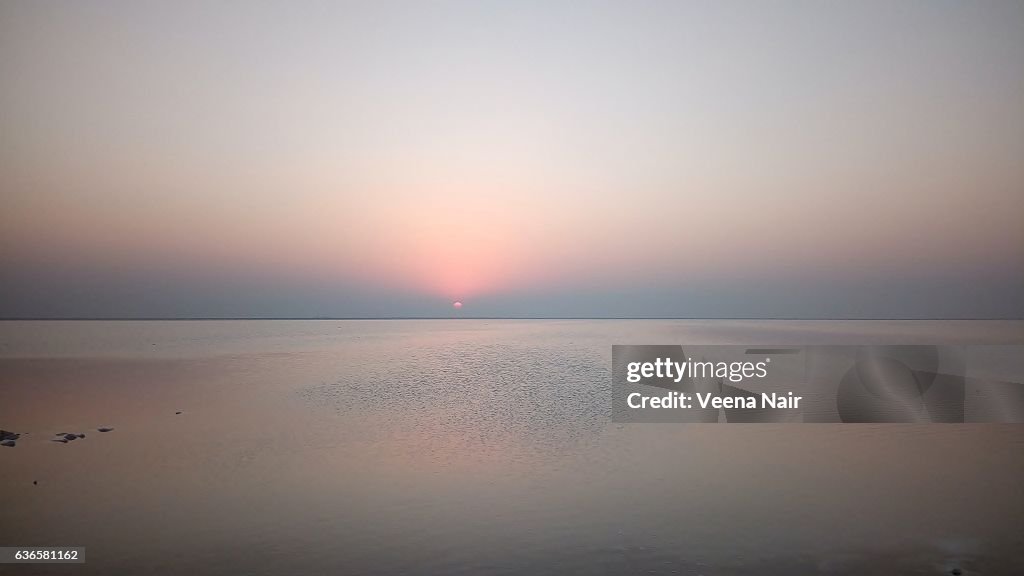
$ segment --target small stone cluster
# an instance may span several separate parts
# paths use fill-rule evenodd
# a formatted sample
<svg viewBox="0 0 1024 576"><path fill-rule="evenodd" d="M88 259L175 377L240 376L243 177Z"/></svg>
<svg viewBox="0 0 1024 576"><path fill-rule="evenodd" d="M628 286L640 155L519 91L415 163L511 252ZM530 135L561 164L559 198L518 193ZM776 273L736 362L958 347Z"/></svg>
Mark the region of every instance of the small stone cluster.
<svg viewBox="0 0 1024 576"><path fill-rule="evenodd" d="M16 441L20 438L21 434L7 431L5 430L0 430L0 446L9 447L16 447Z"/></svg>

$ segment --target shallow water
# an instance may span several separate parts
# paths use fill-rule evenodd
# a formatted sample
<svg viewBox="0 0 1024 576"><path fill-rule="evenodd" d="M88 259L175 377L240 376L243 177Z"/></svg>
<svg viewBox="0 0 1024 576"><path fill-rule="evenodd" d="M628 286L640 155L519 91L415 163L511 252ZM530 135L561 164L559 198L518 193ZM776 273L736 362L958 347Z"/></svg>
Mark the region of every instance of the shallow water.
<svg viewBox="0 0 1024 576"><path fill-rule="evenodd" d="M622 425L609 422L611 344L1024 343L1024 322L498 321L410 321L0 322L0 428L26 433L13 448L0 448L0 546L86 546L87 563L79 566L0 565L0 573L152 574L524 574L949 574L1024 574L1024 425ZM50 442L54 432L86 432L87 438L66 444Z"/></svg>

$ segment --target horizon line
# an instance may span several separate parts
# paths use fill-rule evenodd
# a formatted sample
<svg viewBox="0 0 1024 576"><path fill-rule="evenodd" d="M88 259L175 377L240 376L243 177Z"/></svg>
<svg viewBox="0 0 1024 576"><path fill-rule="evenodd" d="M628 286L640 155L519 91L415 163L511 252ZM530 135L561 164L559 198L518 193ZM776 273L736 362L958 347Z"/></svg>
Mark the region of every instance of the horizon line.
<svg viewBox="0 0 1024 576"><path fill-rule="evenodd" d="M468 316L397 316L363 317L300 316L292 317L246 317L240 316L208 317L103 317L0 317L0 321L357 321L380 320L761 320L784 321L1024 321L1022 317L830 317L802 317L788 316L770 317L766 316L724 317L696 316L692 317L670 316L663 317L645 316Z"/></svg>

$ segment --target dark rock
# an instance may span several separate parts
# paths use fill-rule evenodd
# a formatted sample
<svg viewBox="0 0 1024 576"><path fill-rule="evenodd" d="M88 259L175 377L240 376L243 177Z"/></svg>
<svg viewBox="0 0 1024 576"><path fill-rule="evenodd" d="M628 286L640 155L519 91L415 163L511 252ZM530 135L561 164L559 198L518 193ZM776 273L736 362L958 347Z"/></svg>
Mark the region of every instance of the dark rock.
<svg viewBox="0 0 1024 576"><path fill-rule="evenodd" d="M175 414L178 415L182 414L182 411L176 411Z"/></svg>
<svg viewBox="0 0 1024 576"><path fill-rule="evenodd" d="M1 441L0 442L0 446L9 447L14 447L17 445L16 444L15 440L11 439L6 439Z"/></svg>
<svg viewBox="0 0 1024 576"><path fill-rule="evenodd" d="M111 427L100 427L96 429L100 432L108 432L113 430L113 428Z"/></svg>
<svg viewBox="0 0 1024 576"><path fill-rule="evenodd" d="M85 434L84 433L80 433L76 435L78 436L76 437L81 438L85 438Z"/></svg>
<svg viewBox="0 0 1024 576"><path fill-rule="evenodd" d="M72 441L78 439L78 437L76 434L68 433L64 435L64 439L68 441Z"/></svg>
<svg viewBox="0 0 1024 576"><path fill-rule="evenodd" d="M4 430L0 430L0 441L11 440L17 440L20 436L20 434Z"/></svg>
<svg viewBox="0 0 1024 576"><path fill-rule="evenodd" d="M38 485L38 481L34 480L33 481L33 485Z"/></svg>
<svg viewBox="0 0 1024 576"><path fill-rule="evenodd" d="M962 570L958 568L954 568L951 572L952 576L961 576L962 574Z"/></svg>

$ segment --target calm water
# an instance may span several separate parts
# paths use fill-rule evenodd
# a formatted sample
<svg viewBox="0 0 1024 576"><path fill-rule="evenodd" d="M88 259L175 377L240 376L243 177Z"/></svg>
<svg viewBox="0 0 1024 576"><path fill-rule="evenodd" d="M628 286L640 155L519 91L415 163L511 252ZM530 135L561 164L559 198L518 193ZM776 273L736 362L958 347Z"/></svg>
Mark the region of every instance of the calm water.
<svg viewBox="0 0 1024 576"><path fill-rule="evenodd" d="M76 566L0 565L0 573L45 574L808 574L999 574L1024 574L1024 425L617 425L609 422L611 344L1024 343L1024 322L458 321L0 322L0 428L28 433L12 448L0 448L0 545L86 546L88 563ZM85 432L88 437L66 444L50 442L55 432Z"/></svg>

